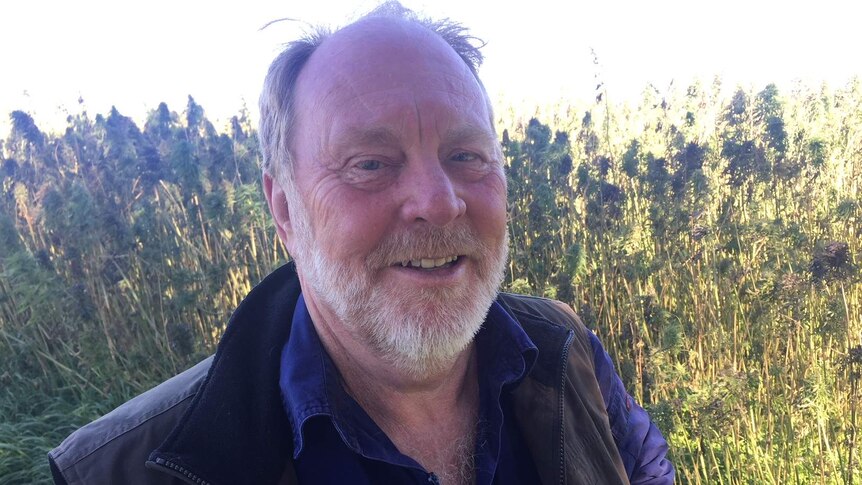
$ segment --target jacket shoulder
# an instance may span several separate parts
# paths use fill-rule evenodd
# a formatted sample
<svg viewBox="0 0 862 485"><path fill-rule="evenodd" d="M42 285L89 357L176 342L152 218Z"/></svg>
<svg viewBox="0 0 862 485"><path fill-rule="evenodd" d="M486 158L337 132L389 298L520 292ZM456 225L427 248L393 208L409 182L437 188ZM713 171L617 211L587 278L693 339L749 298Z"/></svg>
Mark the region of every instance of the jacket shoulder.
<svg viewBox="0 0 862 485"><path fill-rule="evenodd" d="M542 320L549 323L566 326L572 329L580 330L584 327L582 321L570 306L560 301L540 297L500 292L497 299L506 307L518 316L526 316Z"/></svg>
<svg viewBox="0 0 862 485"><path fill-rule="evenodd" d="M162 443L179 421L204 380L212 361L211 356L191 368L132 399L107 414L75 431L56 448L47 453L56 483L132 483L136 484L165 483L165 475L145 468L145 463L151 451Z"/></svg>

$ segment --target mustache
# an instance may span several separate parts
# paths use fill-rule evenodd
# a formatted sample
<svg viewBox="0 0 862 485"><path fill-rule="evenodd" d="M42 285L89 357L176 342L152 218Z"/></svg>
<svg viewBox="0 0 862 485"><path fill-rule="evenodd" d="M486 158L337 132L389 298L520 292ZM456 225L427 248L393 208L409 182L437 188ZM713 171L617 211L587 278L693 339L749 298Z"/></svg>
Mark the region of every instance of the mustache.
<svg viewBox="0 0 862 485"><path fill-rule="evenodd" d="M442 228L434 226L424 226L388 236L367 258L368 268L379 268L396 264L406 260L432 257L437 258L451 256L469 256L487 252L487 247L469 227L461 226L450 228Z"/></svg>

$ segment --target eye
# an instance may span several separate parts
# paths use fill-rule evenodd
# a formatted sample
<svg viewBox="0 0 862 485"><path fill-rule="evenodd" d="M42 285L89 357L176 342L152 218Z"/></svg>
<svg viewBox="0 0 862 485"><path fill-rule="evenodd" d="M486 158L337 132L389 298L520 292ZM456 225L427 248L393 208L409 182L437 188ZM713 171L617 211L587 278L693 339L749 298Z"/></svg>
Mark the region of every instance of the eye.
<svg viewBox="0 0 862 485"><path fill-rule="evenodd" d="M357 163L356 167L362 170L371 171L377 170L381 168L382 164L379 160L371 159L363 160Z"/></svg>
<svg viewBox="0 0 862 485"><path fill-rule="evenodd" d="M343 180L357 188L368 190L378 190L383 188L393 181L399 172L399 165L398 160L384 154L363 154L350 159L340 172Z"/></svg>
<svg viewBox="0 0 862 485"><path fill-rule="evenodd" d="M475 154L468 152L456 152L449 158L452 160L458 162L468 162L476 160L478 158Z"/></svg>

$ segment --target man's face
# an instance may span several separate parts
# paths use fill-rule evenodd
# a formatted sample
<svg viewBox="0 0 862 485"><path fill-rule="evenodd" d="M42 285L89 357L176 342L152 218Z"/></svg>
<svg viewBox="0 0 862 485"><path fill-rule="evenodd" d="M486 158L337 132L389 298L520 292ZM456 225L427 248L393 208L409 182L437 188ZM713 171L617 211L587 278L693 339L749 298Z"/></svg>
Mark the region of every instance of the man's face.
<svg viewBox="0 0 862 485"><path fill-rule="evenodd" d="M295 192L287 191L290 226L286 243L297 261L306 299L334 314L349 332L402 370L421 374L446 364L470 343L478 330L502 280L506 257L506 185L499 147L482 90L462 61L442 40L413 25L372 19L352 26L326 41L314 54L300 76L296 91L298 123L292 141L295 169Z"/></svg>

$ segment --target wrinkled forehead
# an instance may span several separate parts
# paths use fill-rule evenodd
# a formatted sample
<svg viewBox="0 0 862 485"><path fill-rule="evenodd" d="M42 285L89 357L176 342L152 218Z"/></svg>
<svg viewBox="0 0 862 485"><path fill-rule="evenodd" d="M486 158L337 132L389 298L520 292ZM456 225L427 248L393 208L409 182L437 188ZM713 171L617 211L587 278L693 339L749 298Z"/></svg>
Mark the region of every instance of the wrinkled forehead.
<svg viewBox="0 0 862 485"><path fill-rule="evenodd" d="M326 40L311 57L298 79L297 94L301 113L311 114L324 108L336 108L357 98L370 99L397 96L414 97L430 93L443 93L457 103L473 106L484 113L486 119L490 117L484 92L468 67L454 50L438 35L417 24L403 20L383 19L367 19L345 28Z"/></svg>

